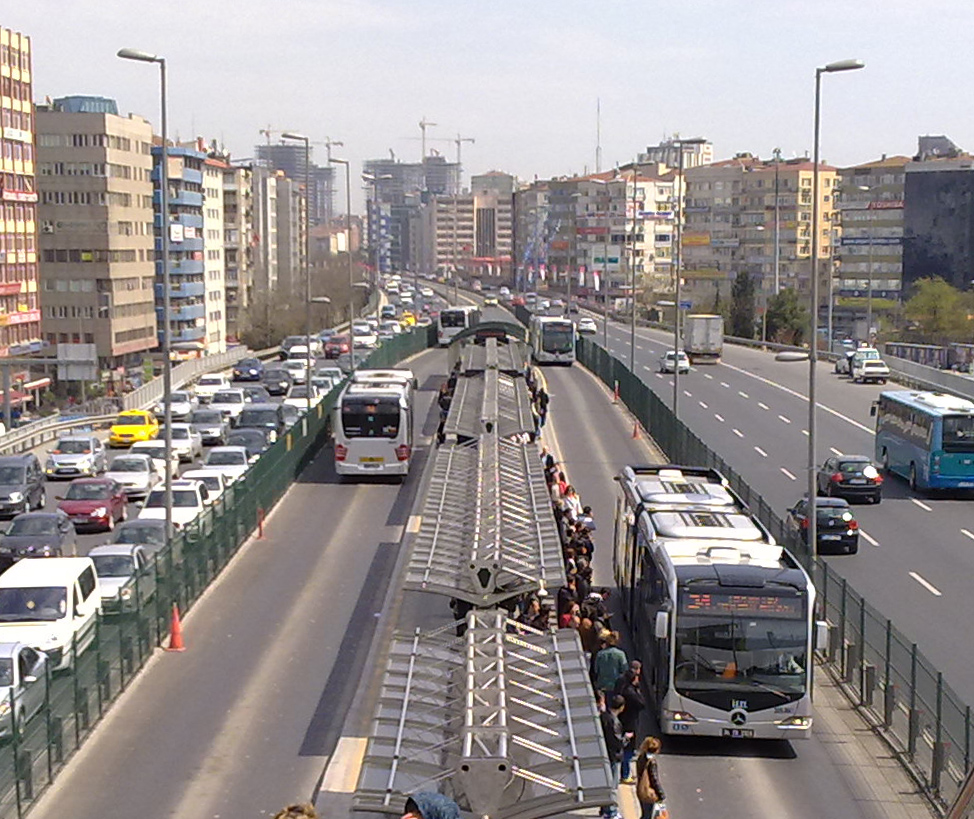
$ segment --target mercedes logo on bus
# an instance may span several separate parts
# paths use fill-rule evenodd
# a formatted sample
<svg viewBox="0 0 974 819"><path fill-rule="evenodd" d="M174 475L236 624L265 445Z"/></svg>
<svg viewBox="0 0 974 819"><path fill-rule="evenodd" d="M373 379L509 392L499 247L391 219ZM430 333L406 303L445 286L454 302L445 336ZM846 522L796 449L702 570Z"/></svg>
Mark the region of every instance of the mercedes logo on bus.
<svg viewBox="0 0 974 819"><path fill-rule="evenodd" d="M730 720L733 725L739 727L744 726L747 721L747 713L742 710L735 710L730 713Z"/></svg>

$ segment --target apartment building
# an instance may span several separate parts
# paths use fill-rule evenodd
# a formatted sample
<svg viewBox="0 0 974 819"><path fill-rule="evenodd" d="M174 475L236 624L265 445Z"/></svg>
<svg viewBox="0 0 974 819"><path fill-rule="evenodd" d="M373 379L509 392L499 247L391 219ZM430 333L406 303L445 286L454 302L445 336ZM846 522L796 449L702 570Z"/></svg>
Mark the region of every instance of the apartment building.
<svg viewBox="0 0 974 819"><path fill-rule="evenodd" d="M711 142L707 141L696 143L682 144L677 136L663 140L655 146L648 146L645 151L637 154L636 164L640 166L651 164L675 168L680 166L680 154L682 150L684 170L713 163L713 146Z"/></svg>
<svg viewBox="0 0 974 819"><path fill-rule="evenodd" d="M36 183L31 40L25 35L0 26L0 356L20 355L39 350L42 345L38 287L37 220L38 197Z"/></svg>
<svg viewBox="0 0 974 819"><path fill-rule="evenodd" d="M227 331L226 326L226 277L224 248L225 234L224 187L224 174L230 167L226 157L211 152L203 162L204 209L203 213L204 263L206 289L205 306L206 352L212 354L226 350Z"/></svg>
<svg viewBox="0 0 974 819"><path fill-rule="evenodd" d="M253 296L253 279L255 251L253 169L248 166L229 166L223 170L224 241L226 331L229 343L238 341L242 329L241 323Z"/></svg>
<svg viewBox="0 0 974 819"><path fill-rule="evenodd" d="M139 366L143 353L158 346L154 288L155 257L153 232L152 127L148 121L136 115L119 116L114 99L72 95L39 107L36 114L43 332L46 343L95 343L100 369Z"/></svg>
<svg viewBox="0 0 974 819"><path fill-rule="evenodd" d="M314 162L314 149L312 145L306 156L304 143L261 144L256 146L256 158L271 168L283 172L285 176L304 185L306 157L309 161L307 170L310 186L309 217L312 225L328 224L333 217L334 180L335 168L329 165L319 166Z"/></svg>

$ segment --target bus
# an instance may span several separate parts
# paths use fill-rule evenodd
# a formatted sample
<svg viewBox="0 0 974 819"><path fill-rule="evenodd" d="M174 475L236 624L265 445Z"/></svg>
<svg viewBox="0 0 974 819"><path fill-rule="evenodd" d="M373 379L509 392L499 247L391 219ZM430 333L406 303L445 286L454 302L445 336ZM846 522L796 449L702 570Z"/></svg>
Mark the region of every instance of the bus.
<svg viewBox="0 0 974 819"><path fill-rule="evenodd" d="M437 338L439 346L448 346L454 337L461 332L479 323L481 319L480 309L475 305L464 305L453 307L446 307L440 311L437 320Z"/></svg>
<svg viewBox="0 0 974 819"><path fill-rule="evenodd" d="M974 402L944 393L902 390L882 392L872 410L876 417L875 456L887 474L895 474L907 479L912 490L953 490L974 488Z"/></svg>
<svg viewBox="0 0 974 819"><path fill-rule="evenodd" d="M649 689L662 731L671 735L761 739L806 739L812 726L811 686L813 669L815 588L803 568L752 515L716 469L672 465L626 466L616 479L618 488L613 543L613 572L621 594L623 610L632 630L637 656L642 656Z"/></svg>
<svg viewBox="0 0 974 819"><path fill-rule="evenodd" d="M529 321L529 343L534 361L539 364L554 363L570 366L576 359L576 331L574 323L570 319L554 316L533 315Z"/></svg>
<svg viewBox="0 0 974 819"><path fill-rule="evenodd" d="M334 458L336 473L340 476L401 476L404 480L409 470L413 455L413 415L411 382L395 382L391 380L383 383L349 383L342 391L335 407L333 420Z"/></svg>

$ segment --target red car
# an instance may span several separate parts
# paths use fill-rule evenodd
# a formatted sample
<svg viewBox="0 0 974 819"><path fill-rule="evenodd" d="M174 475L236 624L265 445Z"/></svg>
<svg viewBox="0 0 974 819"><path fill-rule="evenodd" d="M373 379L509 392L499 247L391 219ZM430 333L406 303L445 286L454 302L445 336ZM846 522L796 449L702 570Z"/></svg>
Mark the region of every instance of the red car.
<svg viewBox="0 0 974 819"><path fill-rule="evenodd" d="M71 482L64 496L59 496L58 508L68 515L77 530L84 528L103 531L112 531L116 522L124 521L126 517L126 497L123 486L110 478L78 478Z"/></svg>
<svg viewBox="0 0 974 819"><path fill-rule="evenodd" d="M330 338L325 344L324 352L327 359L335 359L344 354L348 354L350 351L348 335L337 335Z"/></svg>

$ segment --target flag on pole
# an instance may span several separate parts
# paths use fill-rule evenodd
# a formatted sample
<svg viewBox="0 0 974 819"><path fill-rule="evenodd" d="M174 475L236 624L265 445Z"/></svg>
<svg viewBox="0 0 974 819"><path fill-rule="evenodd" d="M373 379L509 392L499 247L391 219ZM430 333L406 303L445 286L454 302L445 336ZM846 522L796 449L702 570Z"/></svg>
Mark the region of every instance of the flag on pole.
<svg viewBox="0 0 974 819"><path fill-rule="evenodd" d="M578 279L579 287L585 287L587 269L585 264L578 266Z"/></svg>
<svg viewBox="0 0 974 819"><path fill-rule="evenodd" d="M545 263L541 263L539 266L539 279L542 281L546 281L547 277L547 269Z"/></svg>
<svg viewBox="0 0 974 819"><path fill-rule="evenodd" d="M600 283L600 274L596 271L592 271L593 286L596 291L601 290Z"/></svg>

